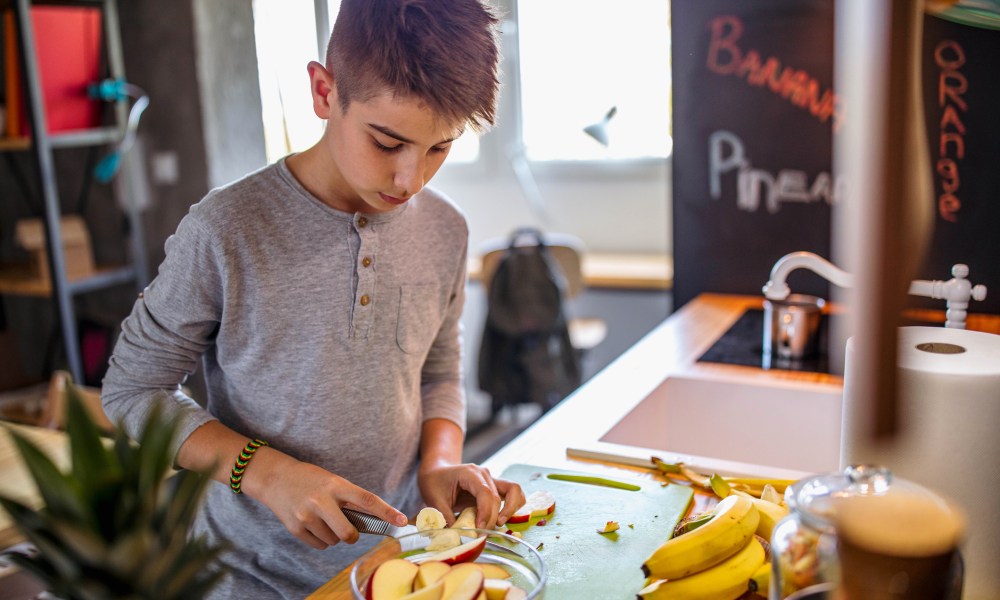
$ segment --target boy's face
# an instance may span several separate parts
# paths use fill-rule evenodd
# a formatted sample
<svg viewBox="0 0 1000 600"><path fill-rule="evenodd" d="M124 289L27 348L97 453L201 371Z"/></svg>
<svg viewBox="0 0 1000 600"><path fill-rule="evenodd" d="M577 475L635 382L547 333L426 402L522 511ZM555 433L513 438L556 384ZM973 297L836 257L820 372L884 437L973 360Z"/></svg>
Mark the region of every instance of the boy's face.
<svg viewBox="0 0 1000 600"><path fill-rule="evenodd" d="M329 121L321 143L331 157L335 168L330 185L335 207L350 212L381 212L390 210L404 203L421 189L436 173L449 153L452 141L461 134L461 125L443 121L420 100L409 97L396 97L387 91L365 102L352 102L345 111L341 111L331 78L323 111L317 105L317 114Z"/></svg>

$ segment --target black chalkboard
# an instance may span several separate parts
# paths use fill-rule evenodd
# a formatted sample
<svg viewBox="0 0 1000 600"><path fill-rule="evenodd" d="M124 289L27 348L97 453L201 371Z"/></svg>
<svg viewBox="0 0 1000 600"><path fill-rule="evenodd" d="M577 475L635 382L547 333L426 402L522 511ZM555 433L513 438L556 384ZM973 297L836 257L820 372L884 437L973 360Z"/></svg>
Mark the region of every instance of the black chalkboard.
<svg viewBox="0 0 1000 600"><path fill-rule="evenodd" d="M923 79L926 122L935 188L935 225L929 256L920 272L922 279L948 280L953 263L966 263L970 269L969 279L972 284L985 284L989 290L986 301L970 303L969 312L1000 314L1000 31L960 24L928 15L924 20ZM913 299L911 305L944 310L944 302Z"/></svg>
<svg viewBox="0 0 1000 600"><path fill-rule="evenodd" d="M806 250L830 258L832 205L844 194L842 184L831 176L833 136L845 117L844 108L833 87L834 0L676 0L672 3L673 61L673 191L674 303L679 307L701 292L759 294L775 261L788 252ZM794 271L788 281L794 291L829 297L829 285L811 271Z"/></svg>

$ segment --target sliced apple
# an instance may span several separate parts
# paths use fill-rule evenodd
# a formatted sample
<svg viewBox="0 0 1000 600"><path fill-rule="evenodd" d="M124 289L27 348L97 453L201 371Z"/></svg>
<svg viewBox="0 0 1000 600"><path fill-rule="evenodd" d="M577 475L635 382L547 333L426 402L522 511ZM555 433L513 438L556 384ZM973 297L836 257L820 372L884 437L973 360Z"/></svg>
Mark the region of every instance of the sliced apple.
<svg viewBox="0 0 1000 600"><path fill-rule="evenodd" d="M486 536L481 536L451 549L440 552L432 556L432 560L441 562L450 565L474 561L481 553L485 547L486 543Z"/></svg>
<svg viewBox="0 0 1000 600"><path fill-rule="evenodd" d="M484 590L487 600L505 600L510 589L515 586L511 581L503 579L486 579L484 582Z"/></svg>
<svg viewBox="0 0 1000 600"><path fill-rule="evenodd" d="M411 593L400 598L399 600L441 600L444 592L444 586L443 582L439 581L429 586L416 590Z"/></svg>
<svg viewBox="0 0 1000 600"><path fill-rule="evenodd" d="M415 578L418 572L418 566L414 563L402 558L395 558L387 561L378 566L373 574L369 583L367 596L369 600L398 600L412 591Z"/></svg>
<svg viewBox="0 0 1000 600"><path fill-rule="evenodd" d="M504 596L503 600L526 600L528 596L527 592L521 588L517 586L512 586L507 592L507 596Z"/></svg>
<svg viewBox="0 0 1000 600"><path fill-rule="evenodd" d="M440 580L444 587L442 600L475 600L483 589L484 579L482 571L470 563L464 563L455 566Z"/></svg>
<svg viewBox="0 0 1000 600"><path fill-rule="evenodd" d="M527 593L521 588L513 584L511 581L498 579L488 579L484 581L484 589L486 600L523 600L527 597Z"/></svg>
<svg viewBox="0 0 1000 600"><path fill-rule="evenodd" d="M502 580L511 578L511 573L500 565L492 563L475 563L483 572L485 579L500 579Z"/></svg>
<svg viewBox="0 0 1000 600"><path fill-rule="evenodd" d="M416 590L431 586L439 581L446 574L450 571L451 566L439 561L428 561L419 564L418 571L414 581L413 588Z"/></svg>
<svg viewBox="0 0 1000 600"><path fill-rule="evenodd" d="M528 496L524 505L510 517L507 523L521 523L529 521L531 518L545 516L553 513L555 509L555 498L549 491L536 491Z"/></svg>

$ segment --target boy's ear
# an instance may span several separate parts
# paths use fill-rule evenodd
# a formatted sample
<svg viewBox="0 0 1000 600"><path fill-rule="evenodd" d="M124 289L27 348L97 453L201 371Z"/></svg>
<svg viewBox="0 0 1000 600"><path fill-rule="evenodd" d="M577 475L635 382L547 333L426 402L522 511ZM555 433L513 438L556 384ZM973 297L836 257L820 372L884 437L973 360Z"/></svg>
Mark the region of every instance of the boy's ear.
<svg viewBox="0 0 1000 600"><path fill-rule="evenodd" d="M328 119L331 111L335 109L338 105L336 90L333 74L317 61L311 61L307 66L310 77L311 92L315 114L322 119Z"/></svg>

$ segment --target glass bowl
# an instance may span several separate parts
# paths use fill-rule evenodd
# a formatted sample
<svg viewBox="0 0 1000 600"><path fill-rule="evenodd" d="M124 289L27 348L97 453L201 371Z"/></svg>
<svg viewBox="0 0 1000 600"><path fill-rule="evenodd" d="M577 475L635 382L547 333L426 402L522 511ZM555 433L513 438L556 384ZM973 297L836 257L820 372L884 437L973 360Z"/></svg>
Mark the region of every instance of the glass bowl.
<svg viewBox="0 0 1000 600"><path fill-rule="evenodd" d="M527 600L541 599L546 579L546 570L540 554L533 546L513 536L492 530L470 529L455 529L460 535L463 543L485 535L488 543L473 563L493 563L504 568L511 574L510 581L525 591ZM431 530L388 539L385 543L380 543L357 560L350 571L350 586L355 600L366 600L365 593L368 583L376 568L386 561L395 558L405 558L417 564L435 559L439 552L425 549L433 541L429 534L444 530Z"/></svg>

